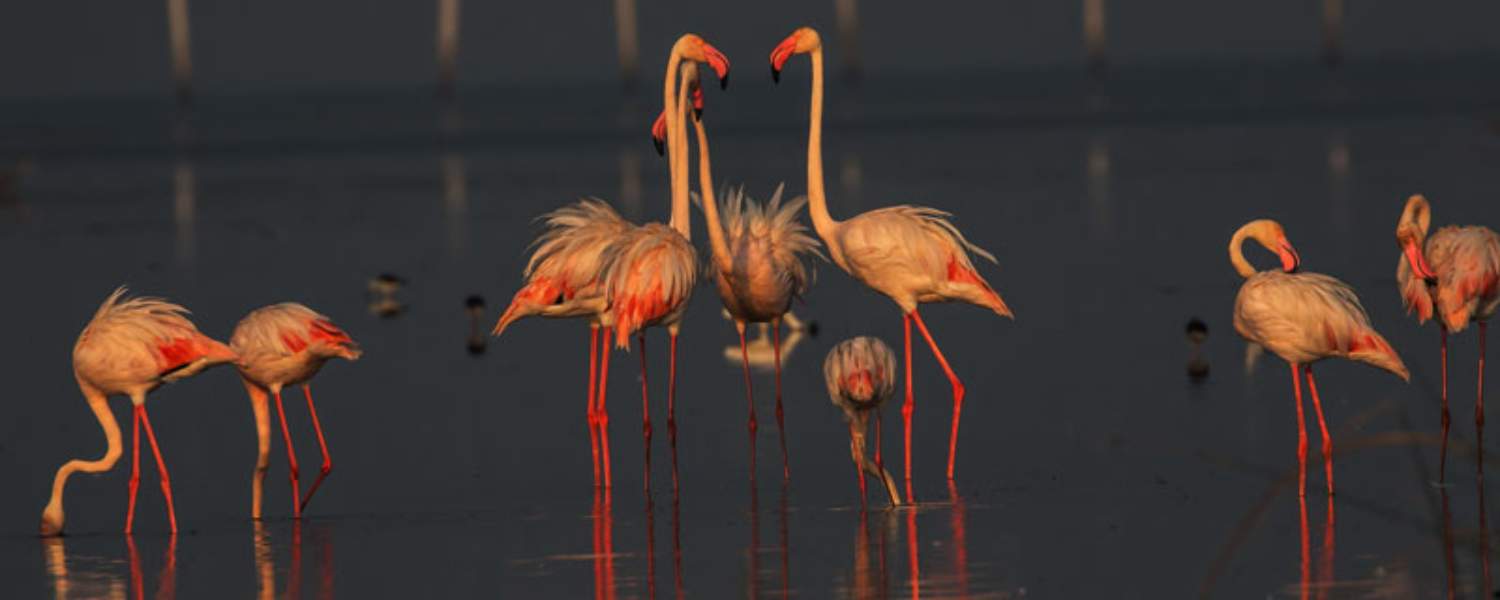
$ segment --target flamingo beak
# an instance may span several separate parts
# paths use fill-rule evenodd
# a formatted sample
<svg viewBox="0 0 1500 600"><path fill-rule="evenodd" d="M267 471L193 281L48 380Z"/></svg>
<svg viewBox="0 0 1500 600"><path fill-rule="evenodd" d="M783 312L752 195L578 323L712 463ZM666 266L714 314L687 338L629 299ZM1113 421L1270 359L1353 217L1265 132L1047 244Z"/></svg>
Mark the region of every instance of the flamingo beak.
<svg viewBox="0 0 1500 600"><path fill-rule="evenodd" d="M701 86L694 86L692 96L694 113L696 119L701 120L704 110L704 97Z"/></svg>
<svg viewBox="0 0 1500 600"><path fill-rule="evenodd" d="M517 302L513 302L502 315L490 335L499 337L509 325L523 316L521 303Z"/></svg>
<svg viewBox="0 0 1500 600"><path fill-rule="evenodd" d="M1434 282L1437 278L1437 276L1425 259L1425 255L1419 247L1415 239L1409 239L1403 243L1403 248L1409 263L1414 273L1423 279L1429 282Z"/></svg>
<svg viewBox="0 0 1500 600"><path fill-rule="evenodd" d="M659 156L664 156L665 150L664 144L667 133L666 112L663 110L653 124L651 128L651 137L656 151Z"/></svg>
<svg viewBox="0 0 1500 600"><path fill-rule="evenodd" d="M729 77L730 63L727 57L707 42L703 42L702 48L708 63L718 76L720 82L721 90L726 90L729 82Z"/></svg>
<svg viewBox="0 0 1500 600"><path fill-rule="evenodd" d="M1287 273L1296 273L1300 265L1300 256L1289 242L1283 239L1280 243L1280 249L1278 253L1282 263L1283 271Z"/></svg>
<svg viewBox="0 0 1500 600"><path fill-rule="evenodd" d="M785 63L795 52L797 41L797 35L793 34L781 42L770 54L770 65L773 82L779 83L780 77L780 73Z"/></svg>

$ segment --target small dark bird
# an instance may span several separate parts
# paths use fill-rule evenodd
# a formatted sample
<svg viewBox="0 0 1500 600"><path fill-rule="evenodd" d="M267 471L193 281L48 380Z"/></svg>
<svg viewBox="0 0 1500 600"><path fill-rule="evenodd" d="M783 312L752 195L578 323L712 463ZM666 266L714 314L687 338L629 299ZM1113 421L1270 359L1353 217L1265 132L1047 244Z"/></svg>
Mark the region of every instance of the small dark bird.
<svg viewBox="0 0 1500 600"><path fill-rule="evenodd" d="M1187 373L1190 380L1194 383L1200 383L1207 378L1210 369L1209 364L1200 354L1201 346L1208 336L1208 326L1199 318L1193 316L1186 325L1186 336L1191 349L1190 356L1187 366Z"/></svg>
<svg viewBox="0 0 1500 600"><path fill-rule="evenodd" d="M368 282L368 289L370 293L377 295L390 297L399 291L406 282L403 278L387 272L379 274Z"/></svg>
<svg viewBox="0 0 1500 600"><path fill-rule="evenodd" d="M395 298L395 294L400 290L405 283L403 278L387 272L378 275L367 282L368 309L371 314L383 318L394 318L405 311L405 305Z"/></svg>
<svg viewBox="0 0 1500 600"><path fill-rule="evenodd" d="M488 337L483 334L483 329L481 325L484 316L485 302L481 295L469 295L465 301L465 308L470 318L471 324L470 333L467 339L467 349L470 354L477 356L482 354L486 351Z"/></svg>

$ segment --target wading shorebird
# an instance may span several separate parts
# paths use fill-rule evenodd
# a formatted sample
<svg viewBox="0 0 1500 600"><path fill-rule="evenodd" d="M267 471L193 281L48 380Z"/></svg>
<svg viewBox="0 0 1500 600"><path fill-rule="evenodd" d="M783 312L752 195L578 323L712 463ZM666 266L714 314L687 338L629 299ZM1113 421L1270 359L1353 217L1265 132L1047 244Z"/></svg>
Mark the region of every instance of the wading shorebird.
<svg viewBox="0 0 1500 600"><path fill-rule="evenodd" d="M1001 317L1014 318L1010 308L977 272L968 254L972 252L995 263L995 256L967 240L948 219L949 213L927 207L904 205L874 210L838 222L830 215L825 194L821 147L823 98L823 57L820 35L814 30L804 26L787 37L770 53L771 72L776 81L787 59L796 54L811 54L812 80L807 168L809 210L814 228L824 243L834 263L860 282L895 301L903 315L906 397L902 410L905 427L905 472L908 498L911 502L911 417L914 406L911 379L911 326L914 321L950 381L953 392L953 414L949 445L947 477L953 480L957 437L965 388L938 347L917 310L921 303L964 302L992 310Z"/></svg>
<svg viewBox="0 0 1500 600"><path fill-rule="evenodd" d="M857 472L862 506L865 502L866 490L865 472L869 472L883 485L893 506L902 505L902 500L891 475L884 469L880 456L880 407L894 392L896 373L894 354L889 347L877 338L861 336L840 342L827 355L823 367L826 386L833 404L843 411L849 427L851 455ZM870 414L876 418L876 459L872 462L866 455L866 436Z"/></svg>
<svg viewBox="0 0 1500 600"><path fill-rule="evenodd" d="M236 365L251 401L257 431L258 453L252 480L252 519L261 519L263 481L268 468L270 445L270 433L268 399L274 397L288 459L294 517L298 518L332 468L328 447L310 391L310 381L330 358L358 361L362 353L359 346L327 317L301 304L289 302L263 307L252 311L238 323L231 337L230 347L239 355ZM302 385L323 459L319 474L304 499L299 492L300 473L286 419L281 394L283 387Z"/></svg>
<svg viewBox="0 0 1500 600"><path fill-rule="evenodd" d="M1234 327L1245 339L1266 349L1288 362L1291 368L1297 409L1298 427L1299 495L1305 495L1307 441L1300 380L1305 371L1323 439L1323 453L1328 493L1334 494L1332 467L1332 444L1312 371L1312 363L1327 358L1343 358L1368 364L1390 372L1409 381L1409 373L1401 359L1382 336L1376 332L1352 288L1338 279L1318 273L1299 272L1300 257L1288 240L1281 225L1274 220L1262 219L1249 222L1236 231L1228 246L1231 264L1245 280L1236 297L1234 309ZM1252 239L1279 256L1282 269L1257 272L1243 256L1242 247L1245 239Z"/></svg>
<svg viewBox="0 0 1500 600"><path fill-rule="evenodd" d="M105 435L108 448L103 458L92 461L75 459L65 463L56 474L50 499L41 516L40 533L45 536L62 534L64 523L63 494L67 480L74 472L99 473L111 470L121 455L121 432L106 399L112 395L127 395L133 404L132 473L129 483L128 507L124 532L132 533L135 503L140 477L140 431L143 424L155 458L161 487L165 499L171 532L178 531L169 475L145 408L146 394L162 385L195 375L210 367L235 360L236 355L229 347L202 334L186 317L187 309L157 298L124 298L127 289L120 287L107 297L80 335L73 350L74 375Z"/></svg>
<svg viewBox="0 0 1500 600"><path fill-rule="evenodd" d="M1449 428L1447 345L1449 333L1460 333L1471 323L1477 323L1479 340L1478 393L1475 409L1476 435L1479 447L1483 448L1484 398L1484 371L1487 320L1500 308L1500 234L1483 226L1444 226L1428 237L1432 210L1422 195L1413 195L1408 200L1398 223L1396 238L1405 255L1398 261L1397 278L1407 312L1415 312L1420 324L1436 317L1440 329L1442 381L1441 385L1442 437L1440 460L1440 480L1445 480L1446 453ZM1482 466L1481 451L1477 459Z"/></svg>

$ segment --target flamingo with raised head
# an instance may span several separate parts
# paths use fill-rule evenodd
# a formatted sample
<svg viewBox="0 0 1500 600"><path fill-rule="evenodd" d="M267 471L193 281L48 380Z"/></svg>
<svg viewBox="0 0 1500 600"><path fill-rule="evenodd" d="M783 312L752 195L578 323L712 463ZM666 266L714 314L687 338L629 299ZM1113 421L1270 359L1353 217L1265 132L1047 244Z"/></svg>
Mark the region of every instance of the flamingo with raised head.
<svg viewBox="0 0 1500 600"><path fill-rule="evenodd" d="M133 404L132 473L130 480L125 533L132 533L136 495L140 477L140 431L143 425L156 461L161 488L165 499L171 532L178 532L169 475L145 408L147 394L161 385L190 377L216 365L231 362L237 357L231 348L200 333L187 316L186 308L160 299L147 297L125 298L126 288L120 287L105 299L79 337L73 351L74 374L80 388L105 434L107 445L105 456L95 461L72 459L57 470L50 499L41 516L40 533L45 536L60 535L64 527L63 492L68 479L74 472L99 473L112 469L122 453L120 429L106 399L112 395L127 395Z"/></svg>
<svg viewBox="0 0 1500 600"><path fill-rule="evenodd" d="M257 431L258 453L252 480L252 520L262 517L262 488L269 461L270 435L268 399L274 397L288 459L294 516L298 518L332 468L328 447L310 391L310 381L330 359L358 360L362 354L360 347L327 317L299 303L285 302L253 310L238 323L231 337L230 346L239 356L236 365L251 401ZM283 387L302 385L323 459L319 474L304 499L299 493L300 473L284 410L281 394Z"/></svg>
<svg viewBox="0 0 1500 600"><path fill-rule="evenodd" d="M1430 236L1431 208L1423 195L1413 195L1408 200L1398 223L1396 238L1405 255L1398 261L1397 278L1407 312L1416 314L1420 324L1436 317L1440 329L1442 381L1441 385L1442 437L1440 456L1440 480L1445 480L1446 453L1449 428L1447 348L1449 333L1460 333L1471 323L1477 323L1479 336L1478 393L1475 409L1476 439L1482 449L1484 414L1484 370L1487 320L1500 308L1500 235L1484 226L1444 226ZM1482 451L1478 460L1482 464Z"/></svg>
<svg viewBox="0 0 1500 600"><path fill-rule="evenodd" d="M906 397L902 410L905 426L905 450L907 499L911 502L911 417L914 406L911 378L911 325L914 321L949 380L953 391L953 413L946 477L953 480L956 457L956 444L965 389L934 340L918 311L919 303L959 301L989 309L1001 316L1013 319L1013 313L993 288L979 275L968 254L972 252L995 263L995 256L969 241L948 219L950 213L926 207L903 205L869 211L844 221L835 221L828 211L822 163L823 57L820 35L810 27L801 27L788 36L770 53L771 72L776 81L787 59L796 54L810 54L812 65L812 86L807 161L809 210L813 225L835 264L870 288L892 299L902 311L905 353Z"/></svg>
<svg viewBox="0 0 1500 600"><path fill-rule="evenodd" d="M685 65L680 87L691 90L695 110L693 122L699 154L700 197L696 199L705 216L711 249L710 274L716 284L722 303L738 331L749 412L748 425L751 436L755 435L757 424L745 329L748 323L768 323L772 331L776 393L776 414L783 457L783 478L790 477L786 454L784 416L781 388L781 321L790 309L793 299L805 293L811 278L805 259L809 255L821 256L817 249L818 243L795 217L807 200L800 197L782 206L782 187L778 186L769 203L762 205L749 198L742 187L729 191L722 205L715 199L708 137L702 119L702 97L696 65ZM665 128L662 117L653 128L653 138L657 140ZM720 210L728 219L721 222ZM679 89L679 101L685 95Z"/></svg>
<svg viewBox="0 0 1500 600"><path fill-rule="evenodd" d="M861 495L861 504L865 503L866 487L865 475L867 471L881 482L888 494L892 505L901 505L902 501L893 479L883 466L878 449L880 445L880 406L894 394L896 371L894 354L884 342L875 337L861 336L841 342L832 349L825 359L823 367L824 378L832 403L843 411L849 427L851 455L856 469ZM877 455L873 462L866 455L866 436L870 414L875 416Z"/></svg>
<svg viewBox="0 0 1500 600"><path fill-rule="evenodd" d="M1243 338L1270 351L1289 363L1292 373L1298 420L1299 495L1305 495L1307 441L1300 379L1305 371L1323 439L1322 447L1328 493L1333 495L1332 444L1312 371L1312 363L1327 358L1343 358L1375 366L1409 381L1408 370L1396 352L1374 328L1353 289L1342 281L1326 275L1299 271L1300 257L1289 241L1282 226L1274 220L1262 219L1248 222L1234 233L1228 247L1231 265L1245 279L1235 299L1234 326ZM1258 271L1244 258L1242 246L1248 238L1280 256L1281 270Z"/></svg>

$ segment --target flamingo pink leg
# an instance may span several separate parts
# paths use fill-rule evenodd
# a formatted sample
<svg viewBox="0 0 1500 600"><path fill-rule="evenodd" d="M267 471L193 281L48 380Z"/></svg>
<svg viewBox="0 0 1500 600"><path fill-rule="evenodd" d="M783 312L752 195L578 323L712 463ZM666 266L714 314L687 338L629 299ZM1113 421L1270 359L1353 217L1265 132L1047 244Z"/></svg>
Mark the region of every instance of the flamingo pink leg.
<svg viewBox="0 0 1500 600"><path fill-rule="evenodd" d="M1446 328L1440 324L1441 354L1441 417L1442 439L1440 447L1440 482L1445 482L1446 458L1451 417L1448 402L1448 336Z"/></svg>
<svg viewBox="0 0 1500 600"><path fill-rule="evenodd" d="M1305 424L1305 419L1301 388L1300 365L1293 363L1291 367L1293 377L1298 429L1298 468L1299 472L1298 483L1298 493L1299 497L1305 496L1307 438Z"/></svg>
<svg viewBox="0 0 1500 600"><path fill-rule="evenodd" d="M902 408L904 421L905 484L908 503L915 503L912 489L912 467L911 448L912 416L914 408L913 384L912 380L911 321L911 315L903 313L905 388L905 401Z"/></svg>
<svg viewBox="0 0 1500 600"><path fill-rule="evenodd" d="M133 531L133 522L140 477L140 426L141 406L134 406L132 410L133 418L133 426L132 447L133 451L132 472L128 486L129 491L127 517L124 533L129 534Z"/></svg>
<svg viewBox="0 0 1500 600"><path fill-rule="evenodd" d="M673 490L677 490L678 485L677 448L677 433L675 419L676 362L678 335L674 332L669 332L669 380L668 415L667 419L671 454Z"/></svg>
<svg viewBox="0 0 1500 600"><path fill-rule="evenodd" d="M178 533L173 497L171 489L169 473L162 456L144 405L136 407L138 411L157 464L159 478L167 509L171 533Z"/></svg>
<svg viewBox="0 0 1500 600"><path fill-rule="evenodd" d="M304 383L303 388L307 400L312 423L314 427L323 459L319 475L309 489L308 493L301 503L300 510L304 510L319 487L331 471L332 465L326 442L312 398L310 390L310 384Z"/></svg>
<svg viewBox="0 0 1500 600"><path fill-rule="evenodd" d="M594 485L598 486L600 482L599 449L599 443L597 427L597 418L594 403L597 384L598 336L598 327L591 324L590 329L589 356L588 393L586 406L588 427L591 444L591 461Z"/></svg>
<svg viewBox="0 0 1500 600"><path fill-rule="evenodd" d="M611 475L611 463L609 446L608 427L609 422L606 403L608 371L609 366L611 329L605 328L601 344L602 354L600 360L597 402L595 406L595 411L600 438L602 453L601 463L604 475L604 487L608 488L612 486Z"/></svg>
<svg viewBox="0 0 1500 600"><path fill-rule="evenodd" d="M275 397L279 419L288 456L290 481L293 499L294 518L300 518L301 511L299 485L299 470L292 441L284 412L280 389L275 389Z"/></svg>
<svg viewBox="0 0 1500 600"><path fill-rule="evenodd" d="M951 428L947 476L950 480L954 478L954 474L956 455L956 445L958 434L962 404L965 396L965 388L946 360L918 312L914 309L911 314L920 331L949 380L953 391L953 418Z"/></svg>
<svg viewBox="0 0 1500 600"><path fill-rule="evenodd" d="M742 367L746 390L747 403L749 416L748 421L748 427L752 437L758 428L754 402L751 375L748 360L748 350L743 324L737 327L739 333L740 345L742 353Z"/></svg>
<svg viewBox="0 0 1500 600"><path fill-rule="evenodd" d="M1483 475L1482 467L1484 451L1483 440L1484 418L1484 372L1486 348L1486 336L1487 324L1484 320L1478 323L1479 343L1478 382L1477 386L1478 392L1476 404L1476 442L1478 447L1477 460L1481 482Z"/></svg>
<svg viewBox="0 0 1500 600"><path fill-rule="evenodd" d="M1331 497L1334 493L1334 484L1332 466L1332 455L1333 447L1318 393L1311 364L1306 364L1304 368L1307 376L1309 390L1312 397L1320 428L1323 442L1322 450L1328 493Z"/></svg>
<svg viewBox="0 0 1500 600"><path fill-rule="evenodd" d="M779 318L771 323L773 334L773 353L775 364L776 410L776 416L778 425L779 437L783 460L783 481L789 480L789 471L784 422L781 386L781 339L779 334L780 324Z"/></svg>

